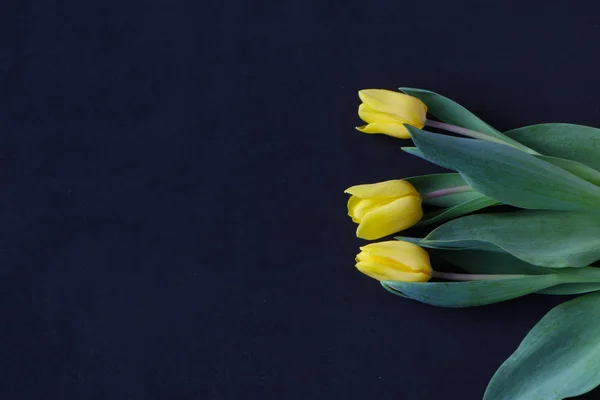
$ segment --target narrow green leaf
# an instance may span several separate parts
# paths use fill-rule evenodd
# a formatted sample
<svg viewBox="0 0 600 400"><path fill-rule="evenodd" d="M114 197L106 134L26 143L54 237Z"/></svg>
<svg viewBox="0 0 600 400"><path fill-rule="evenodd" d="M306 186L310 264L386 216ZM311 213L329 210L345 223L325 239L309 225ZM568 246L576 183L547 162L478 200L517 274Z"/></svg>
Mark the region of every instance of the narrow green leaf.
<svg viewBox="0 0 600 400"><path fill-rule="evenodd" d="M578 162L560 158L547 156L536 156L536 157L559 167L597 186L600 186L600 172L584 164Z"/></svg>
<svg viewBox="0 0 600 400"><path fill-rule="evenodd" d="M467 186L467 184L461 176L457 173L442 173L438 174L427 175L405 178L405 180L412 184L422 196L425 194L448 188ZM441 207L451 207L482 196L479 192L472 190L471 191L433 198L425 198L423 203Z"/></svg>
<svg viewBox="0 0 600 400"><path fill-rule="evenodd" d="M558 400L583 394L591 390L600 383L600 313L600 293L593 293L571 300L556 307L540 320L525 338L518 348L500 367L491 380L484 395L484 400Z"/></svg>
<svg viewBox="0 0 600 400"><path fill-rule="evenodd" d="M544 155L562 158L579 162L600 171L600 129L579 125L560 123L547 123L519 128L506 132L505 135L535 150Z"/></svg>
<svg viewBox="0 0 600 400"><path fill-rule="evenodd" d="M424 238L407 237L401 236L397 236L393 239L413 243L425 248L445 250L480 250L500 252L505 252L501 248L491 243L476 240L444 241L433 240L425 241Z"/></svg>
<svg viewBox="0 0 600 400"><path fill-rule="evenodd" d="M480 306L503 301L523 296L562 283L560 276L555 274L545 275L526 275L516 278L460 282L408 282L386 281L382 282L383 286L393 293L398 292L407 297L426 304L443 307L467 307Z"/></svg>
<svg viewBox="0 0 600 400"><path fill-rule="evenodd" d="M480 197L469 200L455 206L451 207L431 213L425 215L418 225L423 226L427 226L444 222L482 209L491 206L501 204L497 201L487 196L479 195Z"/></svg>
<svg viewBox="0 0 600 400"><path fill-rule="evenodd" d="M461 105L448 98L433 92L425 90L412 88L399 88L402 92L418 98L426 104L428 108L428 113L445 123L465 128L492 136L525 151L529 150L519 142L502 133L483 121Z"/></svg>
<svg viewBox="0 0 600 400"><path fill-rule="evenodd" d="M447 168L457 170L470 186L483 194L506 204L528 209L573 210L600 210L600 188L558 167L512 147L478 140L459 138L427 132L407 125L413 140L426 157L437 164Z"/></svg>
<svg viewBox="0 0 600 400"><path fill-rule="evenodd" d="M600 283L567 283L548 288L537 292L538 294L555 295L571 295L588 293L600 290Z"/></svg>
<svg viewBox="0 0 600 400"><path fill-rule="evenodd" d="M435 229L418 244L436 248L469 248L490 249L499 248L530 264L551 268L584 267L600 259L600 218L597 213L581 212L528 210L516 212L481 214L462 217L448 222Z"/></svg>
<svg viewBox="0 0 600 400"><path fill-rule="evenodd" d="M411 96L418 98L427 105L429 113L441 121L447 123L487 134L500 138L504 138L505 136L459 104L448 98L428 90L412 88L399 88L399 90Z"/></svg>
<svg viewBox="0 0 600 400"><path fill-rule="evenodd" d="M472 250L429 250L431 254L441 258L467 272L474 274L516 274L539 275L547 274L551 271L558 274L563 274L565 280L575 282L579 280L590 282L566 283L544 289L535 293L553 295L568 295L585 293L600 290L600 269L593 267L552 269L531 265L507 253Z"/></svg>

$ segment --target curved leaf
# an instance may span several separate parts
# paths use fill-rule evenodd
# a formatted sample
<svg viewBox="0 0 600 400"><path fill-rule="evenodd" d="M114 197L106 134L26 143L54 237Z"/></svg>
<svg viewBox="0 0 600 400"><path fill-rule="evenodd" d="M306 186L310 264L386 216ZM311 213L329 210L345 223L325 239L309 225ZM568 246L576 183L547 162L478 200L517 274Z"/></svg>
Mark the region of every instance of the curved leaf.
<svg viewBox="0 0 600 400"><path fill-rule="evenodd" d="M538 294L555 295L569 295L582 294L596 291L600 291L600 283L567 283L545 289L538 292Z"/></svg>
<svg viewBox="0 0 600 400"><path fill-rule="evenodd" d="M505 135L501 134L500 132L483 121L461 105L448 98L428 90L412 88L399 88L399 90L411 96L418 98L426 104L428 108L428 113L434 116L441 121L447 123L484 133L492 135L496 137L504 139Z"/></svg>
<svg viewBox="0 0 600 400"><path fill-rule="evenodd" d="M457 170L470 186L483 194L509 205L530 209L571 210L600 210L600 188L556 166L509 146L479 140L459 138L427 132L407 125L412 137L418 148L427 158L437 164L447 168Z"/></svg>
<svg viewBox="0 0 600 400"><path fill-rule="evenodd" d="M531 151L529 149L517 141L500 132L483 121L464 107L452 100L436 93L427 90L411 88L399 88L399 90L407 94L418 98L426 104L428 108L428 113L445 123L458 126L489 135L512 145L524 151Z"/></svg>
<svg viewBox="0 0 600 400"><path fill-rule="evenodd" d="M545 275L523 275L519 277L463 282L408 282L386 281L380 283L389 291L426 304L443 307L467 307L480 306L503 301L523 296L562 283L561 275L551 274Z"/></svg>
<svg viewBox="0 0 600 400"><path fill-rule="evenodd" d="M408 237L400 236L394 236L395 240L405 241L416 244L422 247L431 249L442 250L450 250L454 251L459 250L482 250L494 252L504 252L504 250L491 243L474 240L461 240L455 241L431 240L427 241L423 238ZM439 227L435 229L442 228Z"/></svg>
<svg viewBox="0 0 600 400"><path fill-rule="evenodd" d="M530 264L551 268L584 267L600 259L600 218L596 213L557 211L519 211L507 213L471 215L450 221L435 229L418 244L424 246L448 248L454 247L463 248L473 246L486 249L497 247Z"/></svg>
<svg viewBox="0 0 600 400"><path fill-rule="evenodd" d="M559 167L597 186L600 186L600 172L584 164L574 161L561 158L540 155L536 155L536 157Z"/></svg>
<svg viewBox="0 0 600 400"><path fill-rule="evenodd" d="M547 123L523 127L506 132L505 135L535 150L544 155L562 158L579 162L589 166L600 171L600 129L579 125L560 123Z"/></svg>
<svg viewBox="0 0 600 400"><path fill-rule="evenodd" d="M500 367L491 380L484 395L484 400L557 400L584 394L600 384L600 309L600 293L593 293L571 300L556 307L540 320L525 338L518 348Z"/></svg>

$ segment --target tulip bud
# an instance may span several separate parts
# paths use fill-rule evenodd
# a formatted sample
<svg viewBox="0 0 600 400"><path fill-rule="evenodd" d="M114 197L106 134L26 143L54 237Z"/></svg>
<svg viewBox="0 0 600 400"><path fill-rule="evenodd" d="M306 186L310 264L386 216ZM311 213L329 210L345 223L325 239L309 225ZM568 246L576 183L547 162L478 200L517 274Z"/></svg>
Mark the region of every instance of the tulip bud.
<svg viewBox="0 0 600 400"><path fill-rule="evenodd" d="M359 107L358 113L360 118L368 124L357 128L359 131L371 134L379 133L399 138L408 139L410 135L404 124L408 124L420 129L425 125L426 119L427 107L422 101L417 98L398 92L380 89L366 89L358 92L360 98L363 102Z"/></svg>
<svg viewBox="0 0 600 400"><path fill-rule="evenodd" d="M380 281L426 282L432 277L432 270L429 258L427 252L420 247L412 243L400 241L385 241L387 242L372 243L368 245L361 247L361 251L356 258L356 266L360 271L369 276Z"/></svg>
<svg viewBox="0 0 600 400"><path fill-rule="evenodd" d="M349 188L344 192L352 195L348 202L348 214L358 225L356 233L357 237L369 240L377 239L395 233L413 226L422 218L421 197L414 187L409 182L402 180L391 180L379 183L358 185Z"/></svg>

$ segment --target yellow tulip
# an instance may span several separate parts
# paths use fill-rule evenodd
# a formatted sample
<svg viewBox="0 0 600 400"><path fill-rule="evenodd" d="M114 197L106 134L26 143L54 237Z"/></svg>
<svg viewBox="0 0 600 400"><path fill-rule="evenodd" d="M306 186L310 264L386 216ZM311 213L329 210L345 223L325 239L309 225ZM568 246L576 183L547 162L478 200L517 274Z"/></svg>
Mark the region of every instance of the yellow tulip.
<svg viewBox="0 0 600 400"><path fill-rule="evenodd" d="M352 195L348 201L348 214L358 225L356 233L357 237L369 240L377 239L395 233L413 226L422 218L423 214L420 195L409 182L402 180L391 180L379 183L358 185L349 188L344 192Z"/></svg>
<svg viewBox="0 0 600 400"><path fill-rule="evenodd" d="M431 266L428 253L420 247L412 243L400 241L385 241L387 242L373 243L360 248L361 252L356 257L356 267L363 273L371 277L380 281L392 280L390 281L423 282L428 281L431 277L433 272Z"/></svg>
<svg viewBox="0 0 600 400"><path fill-rule="evenodd" d="M362 132L372 134L378 133L400 138L406 139L410 138L409 132L404 125L405 123L416 127L420 129L425 125L426 117L427 107L420 99L401 93L388 90L378 89L366 89L358 92L359 97L364 102L359 106L358 113L360 118L368 124L355 128Z"/></svg>

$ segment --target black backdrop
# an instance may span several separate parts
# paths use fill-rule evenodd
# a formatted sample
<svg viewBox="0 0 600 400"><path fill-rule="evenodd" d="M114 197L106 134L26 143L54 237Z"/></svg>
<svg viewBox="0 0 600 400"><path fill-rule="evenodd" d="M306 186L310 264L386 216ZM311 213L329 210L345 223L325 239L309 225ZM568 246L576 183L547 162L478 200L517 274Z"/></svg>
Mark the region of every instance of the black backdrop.
<svg viewBox="0 0 600 400"><path fill-rule="evenodd" d="M345 213L346 186L439 171L426 163L402 153L399 147L410 142L356 132L357 89L406 86L430 89L457 100L500 129L544 122L567 122L600 126L599 61L600 18L593 2L550 2L541 7L520 2L294 1L50 1L4 0L0 7L0 399L399 399L480 398L492 374L540 317L563 298L533 296L483 308L459 310L439 309L394 297L354 269L354 256L361 241L354 237L355 227ZM585 398L599 398L597 390Z"/></svg>

